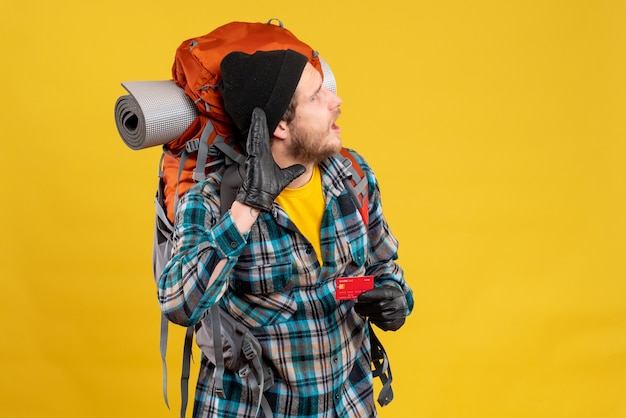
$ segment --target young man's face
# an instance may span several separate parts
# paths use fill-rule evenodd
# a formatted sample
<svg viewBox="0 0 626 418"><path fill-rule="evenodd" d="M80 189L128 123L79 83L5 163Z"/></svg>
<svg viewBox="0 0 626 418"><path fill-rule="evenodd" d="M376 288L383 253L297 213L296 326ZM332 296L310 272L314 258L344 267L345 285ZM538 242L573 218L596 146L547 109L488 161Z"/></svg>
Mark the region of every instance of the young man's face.
<svg viewBox="0 0 626 418"><path fill-rule="evenodd" d="M342 100L332 92L322 86L322 78L320 74L311 64L307 63L295 92L296 103L294 120L288 125L290 138L289 150L293 157L302 163L317 163L341 150L340 129L335 123L340 114L340 107Z"/></svg>

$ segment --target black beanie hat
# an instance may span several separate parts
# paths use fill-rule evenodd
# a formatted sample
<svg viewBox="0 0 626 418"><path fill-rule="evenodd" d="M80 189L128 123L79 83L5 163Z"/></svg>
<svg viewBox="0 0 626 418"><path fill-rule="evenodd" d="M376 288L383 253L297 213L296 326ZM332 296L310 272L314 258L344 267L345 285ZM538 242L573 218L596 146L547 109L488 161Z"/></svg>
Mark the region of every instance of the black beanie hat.
<svg viewBox="0 0 626 418"><path fill-rule="evenodd" d="M253 109L259 107L265 111L269 133L272 134L281 120L291 101L308 60L304 55L292 50L275 50L273 51L258 51L251 55L241 52L232 52L223 58L221 65L221 71L222 79L219 84L219 88L224 104L224 108L245 138L249 130Z"/></svg>

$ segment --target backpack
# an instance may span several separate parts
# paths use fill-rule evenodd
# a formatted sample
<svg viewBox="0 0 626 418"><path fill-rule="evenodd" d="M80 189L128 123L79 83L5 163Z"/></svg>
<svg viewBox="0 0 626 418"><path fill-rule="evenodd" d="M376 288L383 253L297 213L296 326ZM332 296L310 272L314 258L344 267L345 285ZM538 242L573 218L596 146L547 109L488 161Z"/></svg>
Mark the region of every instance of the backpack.
<svg viewBox="0 0 626 418"><path fill-rule="evenodd" d="M258 50L293 49L308 57L310 63L323 75L325 87L336 93L334 77L329 67L311 47L299 40L278 21L272 19L265 23L231 22L215 29L206 35L186 40L177 48L172 69L172 81L122 83L132 96L121 96L116 104L116 123L121 136L132 149L139 149L149 146L162 145L163 151L159 165L159 179L155 200L156 214L153 247L153 274L156 282L171 255L174 215L179 198L195 184L222 165L235 168L246 160L234 137L236 128L223 109L223 103L216 87L220 79L220 64L223 57L234 50L252 53ZM185 415L188 399L188 384L192 341L195 333L198 346L216 367L214 374L218 396L221 390L221 377L225 369L236 371L258 394L257 412L262 408L266 417L272 417L271 411L263 393L272 383L272 369L263 369L261 362L261 348L251 332L215 304L196 327L188 327L185 338L181 382L181 418ZM352 175L345 183L364 222L368 223L367 180L358 162L347 149L342 149L341 154ZM380 378L383 384L378 401L382 407L393 399L391 372L386 353L369 325L373 371L373 376ZM166 352L167 348L168 319L162 314L160 347L163 372L163 396L168 409ZM154 135L157 139L131 142L130 137L145 136L151 124L176 133ZM235 187L223 187L221 191L222 213L233 203ZM163 104L159 110L143 111L156 102ZM159 121L150 120L149 113L161 115ZM145 96L142 104L134 103L139 95ZM227 183L226 173L236 171L227 169L222 183Z"/></svg>
<svg viewBox="0 0 626 418"><path fill-rule="evenodd" d="M223 104L217 85L221 78L220 69L222 58L232 51L251 53L259 50L292 49L309 58L309 62L323 75L321 62L316 51L298 39L278 21L278 25L272 24L273 19L265 23L231 22L217 28L205 35L183 41L176 50L172 71L173 80L197 106L199 112L197 118L180 137L165 145L163 164L165 187L165 196L168 218L173 222L175 200L184 193L196 182L203 180L206 176L207 160L211 158L209 148L212 144L229 158L241 162L240 158L243 150L237 149L233 152L231 137L235 134L234 124L223 108ZM179 171L179 161L185 157L183 170ZM223 146L224 141L232 146Z"/></svg>

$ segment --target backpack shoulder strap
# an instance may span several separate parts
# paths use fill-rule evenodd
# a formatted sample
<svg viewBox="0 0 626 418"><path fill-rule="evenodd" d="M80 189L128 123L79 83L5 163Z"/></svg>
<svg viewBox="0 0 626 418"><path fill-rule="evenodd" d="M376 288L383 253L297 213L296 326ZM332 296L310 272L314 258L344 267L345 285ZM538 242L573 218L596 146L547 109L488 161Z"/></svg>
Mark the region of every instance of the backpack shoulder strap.
<svg viewBox="0 0 626 418"><path fill-rule="evenodd" d="M369 213L368 208L369 204L368 193L368 180L360 164L350 150L343 147L340 153L344 158L344 164L351 174L352 175L344 180L344 184L350 193L353 200L360 213L365 225L369 225Z"/></svg>
<svg viewBox="0 0 626 418"><path fill-rule="evenodd" d="M369 217L368 206L369 202L368 193L368 180L361 166L353 153L349 149L343 148L340 153L344 158L344 164L349 170L352 176L344 180L344 184L350 193L355 204L358 209L365 224L369 225ZM376 335L374 329L370 323L368 323L368 328L371 350L371 361L373 377L377 377L381 380L382 386L377 401L382 408L387 405L393 400L392 379L392 374L389 362L388 356L381 342Z"/></svg>
<svg viewBox="0 0 626 418"><path fill-rule="evenodd" d="M391 386L392 382L392 374L387 354L382 344L374 332L372 325L368 322L371 350L371 357L373 369L372 371L373 377L379 377L382 383L382 387L377 400L381 407L388 405L393 399L393 391Z"/></svg>

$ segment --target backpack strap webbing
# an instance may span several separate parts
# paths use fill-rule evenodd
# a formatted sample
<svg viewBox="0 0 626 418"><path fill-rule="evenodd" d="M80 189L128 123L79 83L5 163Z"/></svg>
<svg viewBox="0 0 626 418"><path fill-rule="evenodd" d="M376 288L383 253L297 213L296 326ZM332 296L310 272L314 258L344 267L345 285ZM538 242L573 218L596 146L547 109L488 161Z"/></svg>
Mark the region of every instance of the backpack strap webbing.
<svg viewBox="0 0 626 418"><path fill-rule="evenodd" d="M195 169L192 177L194 181L199 182L205 179L205 168L209 152L209 148L208 139L210 135L214 129L212 124L209 120L203 129L198 145L198 151Z"/></svg>
<svg viewBox="0 0 626 418"><path fill-rule="evenodd" d="M162 390L165 403L168 409L170 409L167 392L167 367L166 356L167 348L168 330L168 326L169 322L165 315L162 312L161 316L160 331L160 351L162 366Z"/></svg>
<svg viewBox="0 0 626 418"><path fill-rule="evenodd" d="M352 198L366 226L369 224L369 215L368 208L369 204L368 195L368 181L362 168L352 153L347 148L342 148L340 153L344 158L343 162L345 166L350 172L351 176L345 179L344 178L344 183Z"/></svg>
<svg viewBox="0 0 626 418"><path fill-rule="evenodd" d="M374 377L379 377L383 385L380 392L377 400L381 407L388 405L393 399L393 391L391 386L392 382L392 374L387 355L383 345L375 334L372 325L368 321L371 349L371 357L373 368L372 373Z"/></svg>
<svg viewBox="0 0 626 418"><path fill-rule="evenodd" d="M225 138L221 135L217 135L213 142L212 146L216 148L233 162L239 165L243 166L246 160L246 156L238 151L232 146L227 143ZM228 161L226 165L229 165Z"/></svg>
<svg viewBox="0 0 626 418"><path fill-rule="evenodd" d="M164 189L163 172L162 168L163 160L165 154L163 153L160 158L158 174L159 180L157 190L154 201L156 213L153 243L153 252L152 256L153 262L153 277L157 280L167 260L172 247L171 237L173 232L173 226L167 216L164 206ZM162 366L162 390L165 403L169 410L170 409L167 392L167 365L166 356L167 352L168 330L169 321L163 313L161 313L160 328L160 351Z"/></svg>
<svg viewBox="0 0 626 418"><path fill-rule="evenodd" d="M217 303L209 307L210 325L203 321L202 329L198 334L198 344L215 367L213 373L214 390L218 397L225 398L223 383L223 376L226 369L236 372L251 390L258 401L254 415L256 417L261 408L266 418L273 418L273 413L264 394L265 390L273 385L273 373L271 368L264 369L261 361L262 350L260 344L248 329L223 310ZM228 340L232 351L232 355L238 358L227 367L223 349L223 337ZM204 336L212 339L211 347L206 347ZM210 327L211 333L207 332Z"/></svg>
<svg viewBox="0 0 626 418"><path fill-rule="evenodd" d="M210 309L212 332L214 343L215 366L214 377L215 384L214 385L216 394L223 399L225 396L223 388L223 376L225 369L223 354L221 347L221 325L219 309L219 306L216 302Z"/></svg>
<svg viewBox="0 0 626 418"><path fill-rule="evenodd" d="M195 331L195 327L191 326L186 329L184 346L183 350L182 369L180 382L181 394L181 402L180 417L185 418L188 401L188 391L190 372L190 363L192 359L192 351L193 335Z"/></svg>

